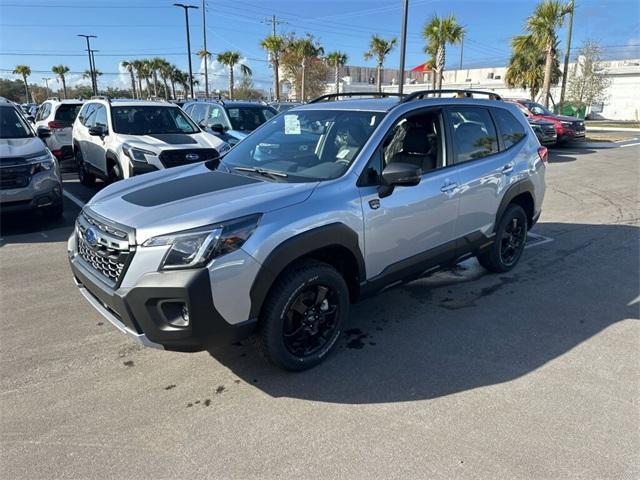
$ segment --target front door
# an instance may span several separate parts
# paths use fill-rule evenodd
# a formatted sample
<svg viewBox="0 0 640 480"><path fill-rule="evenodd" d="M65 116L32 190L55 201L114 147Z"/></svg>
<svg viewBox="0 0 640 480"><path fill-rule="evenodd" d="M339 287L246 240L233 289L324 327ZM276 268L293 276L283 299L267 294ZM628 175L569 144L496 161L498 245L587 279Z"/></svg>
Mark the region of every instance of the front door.
<svg viewBox="0 0 640 480"><path fill-rule="evenodd" d="M429 109L413 112L400 119L391 130L372 158L359 183L363 209L365 236L365 255L368 280L429 262L443 252L454 252L456 221L458 213L458 180L456 172L451 166L447 152L443 116L440 110ZM417 186L395 188L391 195L381 198L378 193L380 173L385 166L394 162L410 163L423 169L422 179Z"/></svg>

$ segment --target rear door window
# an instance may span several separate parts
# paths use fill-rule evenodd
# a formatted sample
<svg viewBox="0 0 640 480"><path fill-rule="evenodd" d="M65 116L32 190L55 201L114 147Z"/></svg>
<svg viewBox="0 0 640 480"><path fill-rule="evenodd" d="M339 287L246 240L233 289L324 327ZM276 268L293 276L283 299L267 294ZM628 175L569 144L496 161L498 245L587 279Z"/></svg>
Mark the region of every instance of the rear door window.
<svg viewBox="0 0 640 480"><path fill-rule="evenodd" d="M507 110L500 108L494 108L492 111L497 125L500 132L500 136L502 140L504 149L507 149L519 142L523 138L527 135L524 128L518 120Z"/></svg>
<svg viewBox="0 0 640 480"><path fill-rule="evenodd" d="M498 140L496 130L489 112L487 108L473 107L456 107L447 109L447 114L448 120L451 126L455 153L455 163L459 163L479 159L494 154L498 152Z"/></svg>

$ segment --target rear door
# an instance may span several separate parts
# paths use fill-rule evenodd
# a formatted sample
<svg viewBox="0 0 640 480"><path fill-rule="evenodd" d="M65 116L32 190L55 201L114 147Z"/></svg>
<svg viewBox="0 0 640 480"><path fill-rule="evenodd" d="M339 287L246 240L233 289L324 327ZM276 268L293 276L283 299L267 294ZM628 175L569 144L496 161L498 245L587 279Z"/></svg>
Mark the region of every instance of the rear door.
<svg viewBox="0 0 640 480"><path fill-rule="evenodd" d="M445 116L452 140L453 158L459 181L460 202L456 236L460 238L480 232L488 234L492 229L504 189L508 186L515 168L514 154L511 150L500 149L496 125L488 107L474 106L447 107Z"/></svg>
<svg viewBox="0 0 640 480"><path fill-rule="evenodd" d="M455 253L455 228L458 209L457 177L448 152L442 111L438 109L423 109L402 117L389 132L368 165L359 181L364 219L365 237L365 254L368 280L378 276L392 275L415 268L432 261L441 254ZM384 166L394 162L410 163L423 169L421 181L417 186L405 187L396 187L391 195L383 198L379 197L380 174Z"/></svg>

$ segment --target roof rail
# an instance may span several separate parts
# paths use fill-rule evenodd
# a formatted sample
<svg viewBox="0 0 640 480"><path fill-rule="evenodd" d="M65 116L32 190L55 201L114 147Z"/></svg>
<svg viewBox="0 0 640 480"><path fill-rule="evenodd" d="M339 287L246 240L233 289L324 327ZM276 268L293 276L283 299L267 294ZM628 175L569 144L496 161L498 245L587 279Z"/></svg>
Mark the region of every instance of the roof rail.
<svg viewBox="0 0 640 480"><path fill-rule="evenodd" d="M382 97L387 97L394 96L403 98L405 94L401 94L394 92L344 92L342 93L335 93L322 95L313 99L308 102L309 104L332 100L341 97L367 96Z"/></svg>
<svg viewBox="0 0 640 480"><path fill-rule="evenodd" d="M434 95L444 93L454 93L463 95L466 97L471 97L475 94L482 95L487 95L492 100L502 100L502 97L494 92L488 91L464 89L437 89L433 90L422 90L410 93L402 99L401 103L404 103L415 100L423 99L430 95Z"/></svg>
<svg viewBox="0 0 640 480"><path fill-rule="evenodd" d="M60 101L60 98L56 96L51 96L53 97L48 97L47 100L54 101Z"/></svg>
<svg viewBox="0 0 640 480"><path fill-rule="evenodd" d="M110 97L102 95L95 95L97 96L93 96L89 99L94 100L105 100L110 103L111 103L111 101Z"/></svg>

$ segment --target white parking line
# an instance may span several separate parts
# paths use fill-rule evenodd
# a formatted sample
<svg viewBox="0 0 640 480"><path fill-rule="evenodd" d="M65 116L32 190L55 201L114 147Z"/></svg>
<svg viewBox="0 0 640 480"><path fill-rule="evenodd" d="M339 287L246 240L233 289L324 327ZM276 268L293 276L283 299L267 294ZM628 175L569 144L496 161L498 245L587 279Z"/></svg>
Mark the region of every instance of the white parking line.
<svg viewBox="0 0 640 480"><path fill-rule="evenodd" d="M535 242L527 245L526 244L525 249L530 248L545 244L553 241L555 239L534 233L528 233L528 237L535 240Z"/></svg>
<svg viewBox="0 0 640 480"><path fill-rule="evenodd" d="M65 190L63 190L63 195L66 197L74 203L81 208L83 208L85 204L84 202L83 202L78 198L74 195Z"/></svg>
<svg viewBox="0 0 640 480"><path fill-rule="evenodd" d="M640 145L640 142L636 142L636 143L627 144L623 145L620 146L620 148L630 147L632 146L636 146Z"/></svg>

